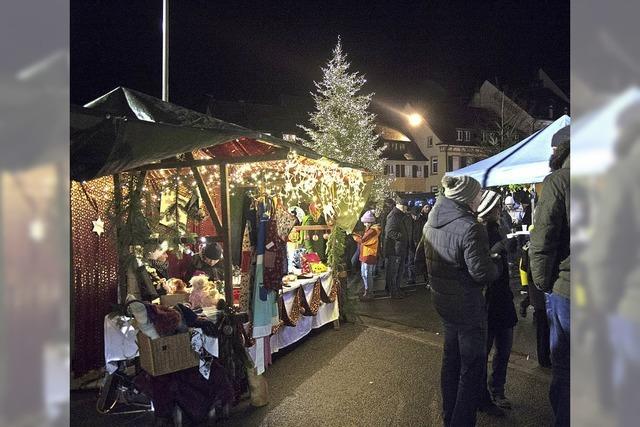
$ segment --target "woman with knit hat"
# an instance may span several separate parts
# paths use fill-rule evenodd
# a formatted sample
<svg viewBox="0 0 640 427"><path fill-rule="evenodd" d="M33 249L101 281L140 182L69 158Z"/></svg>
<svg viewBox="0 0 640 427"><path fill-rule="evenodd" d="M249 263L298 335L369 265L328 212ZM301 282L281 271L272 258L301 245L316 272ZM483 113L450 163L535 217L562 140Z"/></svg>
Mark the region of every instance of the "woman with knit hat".
<svg viewBox="0 0 640 427"><path fill-rule="evenodd" d="M505 387L507 368L513 341L513 329L517 322L517 315L513 301L514 297L510 287L509 273L507 255L507 243L506 236L501 232L499 224L501 196L496 192L485 189L478 210L478 220L486 226L491 253L500 255L501 269L499 277L488 285L485 295L487 306L488 320L487 357L493 347L495 347L495 352L492 363L492 372L489 384L487 384L485 374L485 386L480 408L484 412L490 413L494 415L504 415L495 406L505 409L511 409L511 403L505 398Z"/></svg>
<svg viewBox="0 0 640 427"><path fill-rule="evenodd" d="M482 391L486 357L487 323L486 305L482 289L498 277L498 269L490 255L488 238L485 227L477 221L474 213L480 204L482 193L479 182L468 176L453 177L445 176L442 180L444 191L431 211L423 234L425 257L432 290L432 301L442 321L444 330L444 346L441 376L441 386L444 424L448 426L467 426L474 425Z"/></svg>
<svg viewBox="0 0 640 427"><path fill-rule="evenodd" d="M381 229L380 225L376 224L376 218L373 211L369 209L361 218L361 222L365 225L365 230L362 236L355 234L353 236L360 248L360 254L359 259L361 263L361 274L364 284L364 293L361 298L364 301L373 299L374 293L374 282L375 266L377 265L378 257L379 238L381 233Z"/></svg>

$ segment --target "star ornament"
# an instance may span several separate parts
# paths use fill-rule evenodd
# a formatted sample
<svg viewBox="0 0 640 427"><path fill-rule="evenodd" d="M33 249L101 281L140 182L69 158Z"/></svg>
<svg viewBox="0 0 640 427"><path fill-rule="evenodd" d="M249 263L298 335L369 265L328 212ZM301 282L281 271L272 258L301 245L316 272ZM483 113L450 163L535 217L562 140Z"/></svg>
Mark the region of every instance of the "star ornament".
<svg viewBox="0 0 640 427"><path fill-rule="evenodd" d="M104 233L104 222L99 216L98 219L94 221L92 221L93 225L93 229L92 232L98 233L99 238L102 233Z"/></svg>

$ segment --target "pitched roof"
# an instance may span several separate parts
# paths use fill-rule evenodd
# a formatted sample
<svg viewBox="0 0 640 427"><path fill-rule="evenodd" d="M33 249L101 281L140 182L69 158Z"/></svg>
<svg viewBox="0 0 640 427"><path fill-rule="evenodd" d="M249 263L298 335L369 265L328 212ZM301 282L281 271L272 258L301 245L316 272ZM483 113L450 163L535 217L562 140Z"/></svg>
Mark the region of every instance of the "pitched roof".
<svg viewBox="0 0 640 427"><path fill-rule="evenodd" d="M384 147L380 157L395 161L427 161L427 158L423 154L415 142L411 140L407 141L389 140L380 137L378 145Z"/></svg>
<svg viewBox="0 0 640 427"><path fill-rule="evenodd" d="M453 145L464 145L468 146L479 145L481 137L480 130L489 130L493 129L498 118L493 112L485 109L461 105L449 104L442 104L428 112L426 120L427 124L440 139L442 144ZM471 141L457 141L457 129L472 130Z"/></svg>
<svg viewBox="0 0 640 427"><path fill-rule="evenodd" d="M174 158L180 154L201 152L208 157L222 162L237 161L248 162L268 156L281 157L293 149L305 157L318 159L322 156L307 147L263 134L153 97L127 88L119 87L82 107L72 105L70 122L71 146L71 177L75 180L87 180L124 171ZM339 162L343 166L354 166Z"/></svg>

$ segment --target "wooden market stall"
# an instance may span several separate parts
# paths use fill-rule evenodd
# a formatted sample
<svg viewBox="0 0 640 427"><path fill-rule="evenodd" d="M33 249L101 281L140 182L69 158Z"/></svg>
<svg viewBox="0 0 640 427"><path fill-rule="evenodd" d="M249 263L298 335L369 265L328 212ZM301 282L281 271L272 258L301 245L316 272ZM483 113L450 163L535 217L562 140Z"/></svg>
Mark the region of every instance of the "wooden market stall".
<svg viewBox="0 0 640 427"><path fill-rule="evenodd" d="M73 288L72 310L75 330L75 356L72 363L76 375L96 366L104 344L96 333L102 326L102 319L116 299L122 304L127 293L125 272L119 266L121 253L128 250L119 239L110 244L100 240L100 231L115 228L116 235L126 235L127 229L121 218L100 217L127 200L130 205L139 200L141 212L150 208L144 205L145 193L150 193L155 207L164 190L175 184L174 197L178 200L184 188L196 189L207 216L200 223L206 223L211 232L198 234L213 234L222 245L227 256L223 257L225 275L224 292L227 301L233 301L233 251L241 251L240 241L232 237L232 221L238 214L232 211L231 199L235 191L250 187L269 195L284 195L295 200L314 197L320 203L333 200L335 207L328 203L322 206L335 211L335 223L342 229L350 231L364 202L366 176L354 166L325 159L306 147L222 121L121 86L82 107L72 106L71 117L72 238ZM321 298L326 303L336 298L332 281L323 276L322 280L309 280L282 288L280 308L285 312L280 323L251 354L263 370L271 353L297 340L322 320L297 320L297 310L290 311L294 300L303 305ZM298 331L291 336L278 335L278 329L285 326ZM318 307L307 307L307 316L318 313ZM335 308L325 320L337 318L337 303ZM179 210L176 206L176 226L179 221ZM314 188L322 188L314 194Z"/></svg>

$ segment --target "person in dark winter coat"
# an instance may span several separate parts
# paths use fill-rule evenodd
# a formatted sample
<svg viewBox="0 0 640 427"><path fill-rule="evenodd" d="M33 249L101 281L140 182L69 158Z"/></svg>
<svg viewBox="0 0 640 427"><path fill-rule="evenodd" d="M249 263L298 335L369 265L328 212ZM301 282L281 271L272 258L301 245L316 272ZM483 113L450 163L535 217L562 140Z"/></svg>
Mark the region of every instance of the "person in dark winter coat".
<svg viewBox="0 0 640 427"><path fill-rule="evenodd" d="M595 340L596 375L604 374L597 385L601 393L610 390L611 407L616 415L617 425L636 425L640 416L637 389L640 378L640 309L640 268L638 243L640 239L640 225L637 208L640 204L640 193L638 185L640 176L640 102L635 102L620 114L617 123L620 131L614 148L616 163L611 166L603 178L602 187L598 193L597 212L591 225L593 233L583 258L587 268L587 308L576 304L578 309L589 310L589 319L598 323L590 328ZM620 375L611 376L612 364ZM576 238L572 243L574 250L579 243ZM612 360L608 360L607 354L610 350ZM606 383L606 375L613 384ZM607 402L601 397L601 404Z"/></svg>
<svg viewBox="0 0 640 427"><path fill-rule="evenodd" d="M498 223L500 212L500 195L494 191L486 190L483 195L478 211L478 220L486 225L491 253L499 255L501 267L499 277L488 285L485 295L487 305L488 319L487 357L493 347L495 347L495 352L492 363L492 374L488 385L485 389L481 409L486 408L491 405L496 405L501 408L510 409L512 405L505 396L505 387L507 368L513 342L513 329L517 322L517 316L513 300L514 296L511 290L510 284L507 255L507 238L501 231Z"/></svg>
<svg viewBox="0 0 640 427"><path fill-rule="evenodd" d="M564 426L570 424L570 231L569 227L570 209L570 183L569 134L567 126L555 134L551 143L557 145L550 161L553 172L544 179L542 192L534 214L534 228L531 234L529 254L533 281L535 286L547 293L546 304L551 333L550 340L551 345L552 379L549 396L555 417L555 425Z"/></svg>
<svg viewBox="0 0 640 427"><path fill-rule="evenodd" d="M523 249L523 266L527 273L529 283L528 290L528 304L532 305L534 309L533 317L536 328L536 334L537 356L538 364L542 367L551 368L550 349L550 329L546 310L545 293L533 285L533 280L531 273L529 252L530 242L528 242Z"/></svg>
<svg viewBox="0 0 640 427"><path fill-rule="evenodd" d="M221 261L223 256L223 250L219 243L215 242L209 241L205 246L201 248L198 254L194 255L188 268L186 277L190 280L198 271L204 272L208 276L210 280L214 281L219 280L223 281L225 276Z"/></svg>
<svg viewBox="0 0 640 427"><path fill-rule="evenodd" d="M412 226L411 221L406 212L408 208L406 202L399 200L396 205L387 216L384 232L384 247L386 278L386 290L390 293L392 298L401 298L405 296L400 289L401 281L404 275L404 271L409 248L409 243L411 238Z"/></svg>
<svg viewBox="0 0 640 427"><path fill-rule="evenodd" d="M414 253L414 260L413 264L414 272L414 278L419 275L423 276L426 282L428 282L428 276L424 259L424 248L422 236L424 228L427 222L429 214L431 210L431 205L425 204L420 211L413 224L413 244L415 248Z"/></svg>
<svg viewBox="0 0 640 427"><path fill-rule="evenodd" d="M474 426L483 386L482 382L485 369L487 326L486 304L482 289L498 277L498 268L490 256L488 239L485 227L476 220L474 213L480 203L481 187L476 180L467 176L454 177L446 176L442 180L444 195L439 197L431 212L423 233L425 257L433 295L432 300L437 311L442 320L444 329L444 346L441 379L444 424L448 426Z"/></svg>

